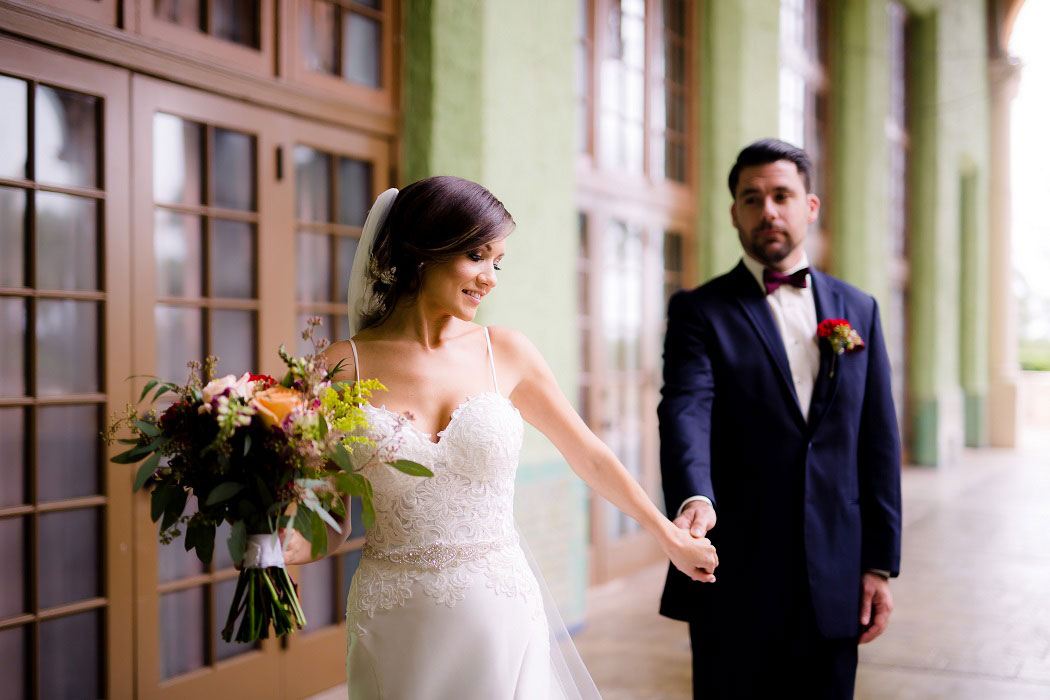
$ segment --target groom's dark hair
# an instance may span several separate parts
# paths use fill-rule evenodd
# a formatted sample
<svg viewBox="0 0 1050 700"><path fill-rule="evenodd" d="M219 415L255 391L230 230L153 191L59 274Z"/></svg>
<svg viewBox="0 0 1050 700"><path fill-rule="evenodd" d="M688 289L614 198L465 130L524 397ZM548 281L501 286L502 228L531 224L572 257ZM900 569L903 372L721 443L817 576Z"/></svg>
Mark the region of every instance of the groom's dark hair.
<svg viewBox="0 0 1050 700"><path fill-rule="evenodd" d="M771 163L781 160L786 160L795 164L803 180L807 194L811 189L811 177L812 163L805 151L781 140L769 138L756 141L746 147L738 154L737 159L730 172L728 182L731 194L735 199L740 173L743 168Z"/></svg>

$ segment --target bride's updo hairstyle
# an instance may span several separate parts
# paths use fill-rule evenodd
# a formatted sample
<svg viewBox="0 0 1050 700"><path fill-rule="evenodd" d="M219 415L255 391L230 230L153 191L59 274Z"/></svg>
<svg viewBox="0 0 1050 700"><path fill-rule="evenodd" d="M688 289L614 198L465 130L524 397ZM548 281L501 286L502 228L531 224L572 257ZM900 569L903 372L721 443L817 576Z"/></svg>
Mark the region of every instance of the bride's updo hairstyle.
<svg viewBox="0 0 1050 700"><path fill-rule="evenodd" d="M377 326L385 322L402 299L410 299L418 294L426 270L433 265L447 262L507 236L514 229L514 220L501 202L482 185L455 176L435 176L411 183L399 191L383 225L376 233L368 273L373 295L371 304L361 325L362 329Z"/></svg>

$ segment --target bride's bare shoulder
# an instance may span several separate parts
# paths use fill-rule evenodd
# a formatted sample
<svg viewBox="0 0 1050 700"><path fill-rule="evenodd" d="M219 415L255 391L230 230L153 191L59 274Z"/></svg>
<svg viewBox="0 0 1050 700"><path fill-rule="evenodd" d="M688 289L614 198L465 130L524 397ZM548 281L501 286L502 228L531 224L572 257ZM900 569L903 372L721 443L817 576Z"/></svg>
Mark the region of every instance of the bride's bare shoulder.
<svg viewBox="0 0 1050 700"><path fill-rule="evenodd" d="M528 369L544 363L542 356L533 342L522 332L516 329L499 326L489 326L489 332L493 347L494 355L502 361L524 369Z"/></svg>
<svg viewBox="0 0 1050 700"><path fill-rule="evenodd" d="M322 354L326 361L329 368L340 367L340 371L333 377L333 381L341 381L354 380L356 377L354 356L350 341L337 341L326 348Z"/></svg>

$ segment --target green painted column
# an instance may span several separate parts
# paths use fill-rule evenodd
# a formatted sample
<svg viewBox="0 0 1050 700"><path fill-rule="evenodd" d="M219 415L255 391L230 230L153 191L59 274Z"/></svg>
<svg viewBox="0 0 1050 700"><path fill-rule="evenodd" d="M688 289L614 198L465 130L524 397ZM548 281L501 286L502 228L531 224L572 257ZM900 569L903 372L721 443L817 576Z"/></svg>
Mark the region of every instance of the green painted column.
<svg viewBox="0 0 1050 700"><path fill-rule="evenodd" d="M779 129L779 0L705 0L697 3L696 25L700 51L696 52L694 92L697 96L695 127L698 135L697 174L699 186L698 229L699 267L704 280L732 268L741 255L739 242L730 220L729 209L732 203L726 179L738 152L747 144L760 138L777 136Z"/></svg>
<svg viewBox="0 0 1050 700"><path fill-rule="evenodd" d="M576 260L578 239L575 200L575 131L574 60L576 3L559 0L421 0L405 3L402 180L408 182L434 174L453 174L481 182L503 201L518 225L509 239L498 286L481 307L477 319L481 324L512 327L525 333L548 361L562 390L574 401L577 394ZM587 581L587 490L546 438L527 426L516 487L516 516L569 626L583 622ZM479 363L479 372L488 372L487 364Z"/></svg>
<svg viewBox="0 0 1050 700"><path fill-rule="evenodd" d="M831 272L875 296L883 309L888 308L889 288L888 262L890 220L887 209L889 164L887 155L889 143L885 127L889 106L890 82L888 51L888 12L885 0L845 0L831 4L829 33L831 70L836 79L831 90L832 107L830 158L833 200L826 203L825 211L831 234ZM883 323L889 342L903 332L898 319L884 318Z"/></svg>
<svg viewBox="0 0 1050 700"><path fill-rule="evenodd" d="M988 90L985 4L979 0L940 1L934 9L916 18L914 31L911 208L912 235L909 245L911 270L909 409L912 459L916 464L933 465L951 463L964 444L983 444L986 427L988 320L988 264L984 252L988 245L989 94Z"/></svg>

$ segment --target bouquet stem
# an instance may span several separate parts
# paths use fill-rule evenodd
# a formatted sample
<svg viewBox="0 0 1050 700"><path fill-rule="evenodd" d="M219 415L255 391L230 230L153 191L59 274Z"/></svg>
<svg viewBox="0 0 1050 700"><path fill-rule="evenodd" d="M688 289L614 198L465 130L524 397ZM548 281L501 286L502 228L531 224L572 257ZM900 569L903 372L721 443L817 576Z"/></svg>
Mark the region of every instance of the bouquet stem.
<svg viewBox="0 0 1050 700"><path fill-rule="evenodd" d="M281 636L305 626L306 621L297 593L297 588L283 564L283 558L278 542L275 550L281 558L277 559L273 556L276 539L273 535L254 535L249 538L245 566L240 572L234 595L222 634L224 640L250 643L268 638L271 624L276 635Z"/></svg>

